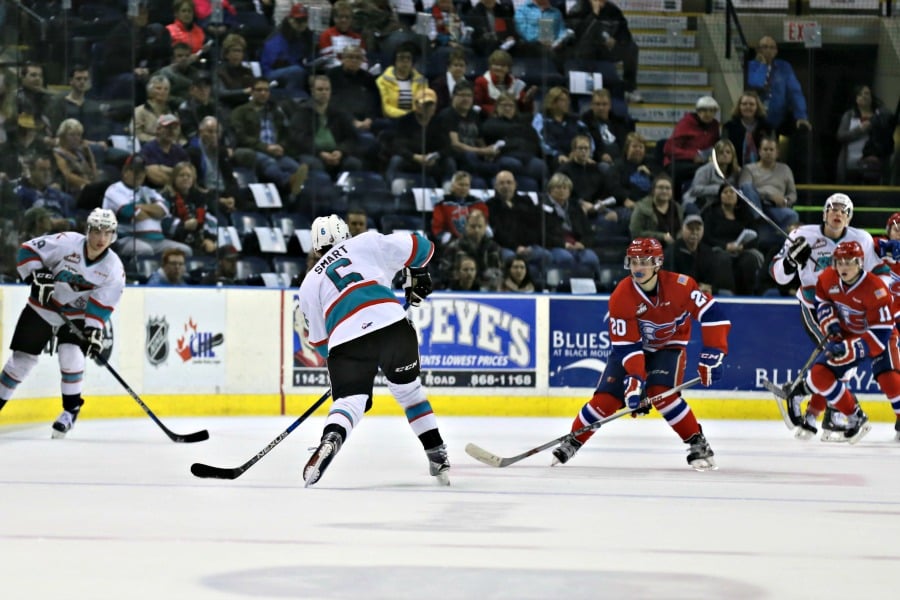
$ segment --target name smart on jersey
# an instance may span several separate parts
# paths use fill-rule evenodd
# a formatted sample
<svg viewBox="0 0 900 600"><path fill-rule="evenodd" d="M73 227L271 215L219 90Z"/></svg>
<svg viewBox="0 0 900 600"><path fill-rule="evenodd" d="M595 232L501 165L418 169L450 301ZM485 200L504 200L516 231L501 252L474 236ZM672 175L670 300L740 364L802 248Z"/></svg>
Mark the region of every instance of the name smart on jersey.
<svg viewBox="0 0 900 600"><path fill-rule="evenodd" d="M429 329L429 344L452 344L471 347L497 355L490 362L490 366L505 366L511 364L521 367L531 367L532 355L530 344L532 340L532 329L529 324L518 317L491 305L462 299L433 299L411 314L421 339L423 329ZM486 366L482 360L475 360L473 364ZM438 366L426 364L423 356L423 366ZM457 366L474 366L470 365L452 365Z"/></svg>
<svg viewBox="0 0 900 600"><path fill-rule="evenodd" d="M341 258L348 255L347 250L342 246L337 246L321 257L314 267L314 272L317 274L322 274L329 265Z"/></svg>

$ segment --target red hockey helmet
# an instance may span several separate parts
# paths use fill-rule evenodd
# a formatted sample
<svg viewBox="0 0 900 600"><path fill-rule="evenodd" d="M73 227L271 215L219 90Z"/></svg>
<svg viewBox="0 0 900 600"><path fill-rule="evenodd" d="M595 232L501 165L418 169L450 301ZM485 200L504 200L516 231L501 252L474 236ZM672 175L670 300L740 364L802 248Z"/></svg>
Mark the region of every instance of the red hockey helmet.
<svg viewBox="0 0 900 600"><path fill-rule="evenodd" d="M839 243L832 254L832 261L835 262L839 261L856 260L857 264L862 268L864 260L864 252L860 244L855 241L847 241Z"/></svg>
<svg viewBox="0 0 900 600"><path fill-rule="evenodd" d="M630 244L627 249L624 263L625 269L630 268L631 258L641 259L653 259L649 262L655 267L661 267L663 263L663 249L661 244L656 238L635 238Z"/></svg>
<svg viewBox="0 0 900 600"><path fill-rule="evenodd" d="M886 223L886 234L889 238L891 233L892 228L896 226L900 226L900 212L894 212L888 219Z"/></svg>

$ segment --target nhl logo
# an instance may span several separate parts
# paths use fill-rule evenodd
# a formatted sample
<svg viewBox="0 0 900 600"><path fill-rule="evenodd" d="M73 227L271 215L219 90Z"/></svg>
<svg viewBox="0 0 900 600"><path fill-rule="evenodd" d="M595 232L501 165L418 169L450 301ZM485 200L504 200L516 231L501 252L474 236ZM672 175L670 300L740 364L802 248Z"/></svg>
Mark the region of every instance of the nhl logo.
<svg viewBox="0 0 900 600"><path fill-rule="evenodd" d="M146 352L149 363L155 366L164 362L167 358L169 350L168 339L168 324L165 317L159 318L151 317L146 326Z"/></svg>

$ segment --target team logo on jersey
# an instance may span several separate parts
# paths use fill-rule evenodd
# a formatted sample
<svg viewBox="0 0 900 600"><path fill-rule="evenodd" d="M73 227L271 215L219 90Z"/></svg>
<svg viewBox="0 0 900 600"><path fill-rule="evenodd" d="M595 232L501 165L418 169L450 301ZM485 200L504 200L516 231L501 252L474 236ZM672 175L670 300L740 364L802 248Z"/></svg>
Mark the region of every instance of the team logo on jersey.
<svg viewBox="0 0 900 600"><path fill-rule="evenodd" d="M840 287L837 285L833 285L835 286L830 287L828 291L829 295L836 295L840 293Z"/></svg>
<svg viewBox="0 0 900 600"><path fill-rule="evenodd" d="M71 254L64 257L63 256L63 260L74 263L79 263L81 259L81 255L79 253L75 252Z"/></svg>
<svg viewBox="0 0 900 600"><path fill-rule="evenodd" d="M645 303L641 302L638 306L636 310L636 316L639 316L646 312L648 309L647 305Z"/></svg>
<svg viewBox="0 0 900 600"><path fill-rule="evenodd" d="M168 333L169 326L164 316L161 318L151 317L146 325L146 344L145 349L148 360L150 364L156 366L166 361L169 352Z"/></svg>

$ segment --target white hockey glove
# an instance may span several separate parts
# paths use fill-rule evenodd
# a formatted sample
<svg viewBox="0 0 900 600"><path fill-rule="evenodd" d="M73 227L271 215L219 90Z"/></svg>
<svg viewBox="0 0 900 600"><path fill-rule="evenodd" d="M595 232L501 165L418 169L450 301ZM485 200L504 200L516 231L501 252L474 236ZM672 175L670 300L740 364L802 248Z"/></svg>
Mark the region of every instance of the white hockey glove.
<svg viewBox="0 0 900 600"><path fill-rule="evenodd" d="M41 306L48 306L54 293L54 287L55 281L54 276L49 270L35 270L25 281L31 284L30 296Z"/></svg>
<svg viewBox="0 0 900 600"><path fill-rule="evenodd" d="M431 277L426 267L406 267L404 271L405 280L403 285L407 302L411 307L417 307L433 290L433 285Z"/></svg>
<svg viewBox="0 0 900 600"><path fill-rule="evenodd" d="M102 352L103 344L102 332L100 329L92 327L86 327L83 331L85 339L85 347L84 351L86 356L90 358L96 358Z"/></svg>

